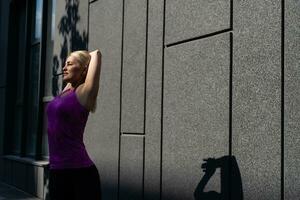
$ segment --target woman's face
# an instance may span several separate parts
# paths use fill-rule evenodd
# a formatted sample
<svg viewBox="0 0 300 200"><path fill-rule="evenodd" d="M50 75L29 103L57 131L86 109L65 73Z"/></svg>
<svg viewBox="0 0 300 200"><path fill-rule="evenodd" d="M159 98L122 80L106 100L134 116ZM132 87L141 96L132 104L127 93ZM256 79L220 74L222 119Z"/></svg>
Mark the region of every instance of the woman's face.
<svg viewBox="0 0 300 200"><path fill-rule="evenodd" d="M63 68L63 81L68 82L72 82L70 83L77 82L82 78L84 74L85 68L81 66L80 65L76 57L72 55L70 55L67 59Z"/></svg>

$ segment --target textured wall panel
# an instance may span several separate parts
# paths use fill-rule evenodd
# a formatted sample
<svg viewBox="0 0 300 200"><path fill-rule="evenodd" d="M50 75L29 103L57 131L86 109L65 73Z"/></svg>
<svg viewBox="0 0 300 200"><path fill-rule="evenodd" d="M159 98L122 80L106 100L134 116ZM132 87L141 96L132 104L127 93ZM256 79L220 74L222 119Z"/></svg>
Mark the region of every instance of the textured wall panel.
<svg viewBox="0 0 300 200"><path fill-rule="evenodd" d="M42 198L43 197L44 183L44 171L43 167L31 165L26 164L26 191L31 194L40 197L38 198Z"/></svg>
<svg viewBox="0 0 300 200"><path fill-rule="evenodd" d="M145 132L146 136L145 145L145 200L155 200L159 199L160 191L160 172L161 130L161 107L162 77L162 59L163 19L163 0L155 0L153 1L149 1L149 12L148 35L148 44L147 67L147 81L146 112L146 123Z"/></svg>
<svg viewBox="0 0 300 200"><path fill-rule="evenodd" d="M26 191L31 194L36 196L38 187L41 187L43 183L41 181L38 185L37 182L37 166L27 165L26 166Z"/></svg>
<svg viewBox="0 0 300 200"><path fill-rule="evenodd" d="M117 199L118 171L119 134L120 104L120 85L121 63L122 28L122 1L116 0L112 0L108 1L97 1L91 4L90 10L89 31L89 49L91 50L99 48L102 53L102 64L100 76L100 84L97 102L97 109L96 113L90 113L90 114L85 133L85 144L90 155L97 165L100 175L103 194L103 198L112 200Z"/></svg>
<svg viewBox="0 0 300 200"><path fill-rule="evenodd" d="M245 200L251 200L266 199L271 200L280 199L280 158L281 148L280 144L281 132L281 1L264 1L257 0L253 1L234 1L233 35L233 152L240 164Z"/></svg>
<svg viewBox="0 0 300 200"><path fill-rule="evenodd" d="M163 165L162 178L163 199L194 199L193 193L203 174L201 167L202 159L209 157L220 157L228 154L229 120L229 78L230 56L230 42L229 33L224 34L171 47L165 50L164 83L163 133L163 154L162 161ZM210 181L210 186L206 188L215 191L220 191L220 176L217 172Z"/></svg>
<svg viewBox="0 0 300 200"><path fill-rule="evenodd" d="M300 137L299 133L300 127L300 71L300 32L300 1L288 0L285 4L285 78L285 110L284 114L285 118L284 128L284 154L285 178L284 182L285 200L292 200L300 198L300 178L299 174L300 164Z"/></svg>
<svg viewBox="0 0 300 200"><path fill-rule="evenodd" d="M143 144L144 140L143 136L121 136L121 144L120 167L120 200L142 200L143 180Z"/></svg>
<svg viewBox="0 0 300 200"><path fill-rule="evenodd" d="M123 61L122 94L122 111L121 132L143 133L144 119L144 98L145 76L145 55L146 33L146 12L147 0L130 0L128 1L124 1L125 5L124 12L124 40Z"/></svg>
<svg viewBox="0 0 300 200"><path fill-rule="evenodd" d="M165 43L170 43L199 36L210 33L230 28L230 0L170 0L166 0L166 28Z"/></svg>

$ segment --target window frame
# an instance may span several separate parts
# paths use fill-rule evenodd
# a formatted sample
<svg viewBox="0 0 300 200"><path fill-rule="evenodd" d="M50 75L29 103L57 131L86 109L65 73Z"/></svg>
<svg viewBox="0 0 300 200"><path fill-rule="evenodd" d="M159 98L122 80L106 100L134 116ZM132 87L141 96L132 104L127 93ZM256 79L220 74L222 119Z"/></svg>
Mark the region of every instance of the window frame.
<svg viewBox="0 0 300 200"><path fill-rule="evenodd" d="M24 31L24 35L21 41L19 34L14 35L11 39L12 40L17 37L18 41L7 41L14 44L18 48L17 51L23 59L23 63L17 65L18 69L23 72L22 81L15 81L18 83L12 84L13 88L18 89L15 91L11 89L9 95L6 97L8 101L15 96L22 96L22 100L6 104L16 107L17 104L23 104L20 112L21 118L20 122L17 121L18 114L15 107L12 114L8 112L10 111L6 109L6 115L9 115L12 120L11 124L6 124L5 132L4 155L13 155L21 157L30 158L37 160L45 160L42 149L43 141L43 137L48 136L43 133L44 108L44 104L43 100L45 87L45 72L47 52L47 38L52 34L47 32L48 28L49 6L48 2L52 2L54 0L41 0L42 5L41 18L41 39L35 40L33 34L35 34L36 6L36 0L33 1L27 0L21 3L17 1L11 1L12 5L17 6L23 6L19 9L24 9L25 20ZM32 63L32 53L36 47L36 45L39 45L38 50L38 58L37 71L36 76L30 69L35 66L30 66ZM33 122L28 118L29 114L28 113L33 111L36 112L37 118L35 122ZM13 149L13 145L17 136L20 141L19 147ZM32 84L29 79L34 80L37 78L36 83L36 87L30 88L31 84ZM20 135L12 136L11 131L18 131L19 128L21 130ZM35 123L35 130L30 129L30 123ZM9 14L16 14L17 10L15 9L11 9ZM15 58L14 53L11 49L8 55ZM31 134L35 134L35 141L28 140L28 138L33 138ZM24 16L20 14L16 16L17 21ZM37 108L33 104L35 98L37 101ZM15 24L9 24L9 31ZM12 76L13 72L11 70L8 76ZM24 48L19 48L22 42ZM12 67L8 62L7 67ZM32 96L28 95L30 92L32 92ZM50 21L52 23L51 18Z"/></svg>

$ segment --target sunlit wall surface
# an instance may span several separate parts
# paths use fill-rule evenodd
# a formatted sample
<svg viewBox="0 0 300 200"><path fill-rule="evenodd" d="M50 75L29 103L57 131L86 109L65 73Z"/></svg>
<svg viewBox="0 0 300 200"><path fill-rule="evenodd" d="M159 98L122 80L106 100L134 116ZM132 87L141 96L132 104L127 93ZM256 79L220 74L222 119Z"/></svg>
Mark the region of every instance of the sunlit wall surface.
<svg viewBox="0 0 300 200"><path fill-rule="evenodd" d="M40 154L45 163L36 168L38 180L35 184L42 188L42 195L47 198L47 163L48 153L46 135L46 116L43 111L49 101L61 91L65 84L55 75L61 71L67 55L72 51L80 49L99 49L102 53L102 67L96 113L90 115L85 132L84 141L90 156L97 166L101 179L103 199L137 200L146 199L177 200L208 199L257 200L262 199L275 200L279 199L292 200L300 197L300 137L298 133L300 126L300 77L299 73L300 31L300 2L293 0L256 0L252 1L232 0L111 0L81 0L47 1L37 0L35 6L23 10L26 17L30 10L34 26L32 32L35 43L27 41L18 45L27 45L32 55L26 59L25 54L19 53L24 60L9 62L13 51L9 47L12 43L9 39L10 21L5 18L0 18L1 31L1 71L0 104L4 111L0 118L2 154L5 158L0 161L1 179L17 186L22 178L14 178L13 171L21 168L16 163L22 153L23 159L33 154L33 163L38 162L34 155ZM18 66L30 66L31 86L26 91L10 80L12 63ZM9 99L18 96L36 99L36 103L28 104L24 109L31 109L32 119L39 116L43 119L28 127L22 118L22 101L14 104ZM28 128L23 130L18 124L9 138L8 128L13 126L6 117ZM20 105L12 110L15 114L9 115L9 106ZM9 2L0 4L2 11L9 6ZM17 87L21 91L16 94L8 92ZM41 13L47 13L46 21ZM33 165L26 163L26 169ZM4 15L10 16L7 10Z"/></svg>

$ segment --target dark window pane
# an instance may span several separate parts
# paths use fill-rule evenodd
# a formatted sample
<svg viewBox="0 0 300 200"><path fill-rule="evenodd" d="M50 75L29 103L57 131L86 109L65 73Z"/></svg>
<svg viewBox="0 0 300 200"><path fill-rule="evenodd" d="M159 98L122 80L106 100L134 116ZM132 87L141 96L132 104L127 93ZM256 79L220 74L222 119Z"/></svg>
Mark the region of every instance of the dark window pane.
<svg viewBox="0 0 300 200"><path fill-rule="evenodd" d="M42 146L42 154L44 157L48 157L49 153L48 144L47 129L47 119L46 110L45 112L47 105L47 103L44 104L43 121L43 131Z"/></svg>
<svg viewBox="0 0 300 200"><path fill-rule="evenodd" d="M37 40L39 41L41 37L42 20L42 14L43 0L36 0L35 5L35 9L33 10L34 14L33 12L34 19L33 24L33 42L37 41Z"/></svg>
<svg viewBox="0 0 300 200"><path fill-rule="evenodd" d="M22 131L22 108L24 108L20 105L17 105L15 108L15 117L14 122L13 137L12 150L14 154L20 154L21 152L21 145Z"/></svg>
<svg viewBox="0 0 300 200"><path fill-rule="evenodd" d="M26 154L29 155L34 155L35 153L35 148L37 141L38 116L39 100L38 94L39 84L38 79L39 81L39 66L40 50L40 46L39 44L32 47L31 52L30 64L29 69L30 70L28 84L29 87L27 91L28 91L28 111L27 124L28 130L27 128L26 150Z"/></svg>
<svg viewBox="0 0 300 200"><path fill-rule="evenodd" d="M54 41L55 29L55 16L56 4L56 0L52 0L52 10L51 21L52 19L51 24L51 40Z"/></svg>
<svg viewBox="0 0 300 200"><path fill-rule="evenodd" d="M7 125L7 134L9 134L9 151L6 152L19 155L21 152L21 147L22 135L24 131L22 128L23 122L23 99L24 72L25 55L24 51L26 44L25 40L26 36L25 32L26 28L26 11L25 2L15 2L11 4L10 12L11 16L9 22L9 37L8 42L10 47L8 51L8 61L9 59L8 68L8 85L10 90L7 101L7 105L10 109L6 111L12 117L6 118L11 121Z"/></svg>
<svg viewBox="0 0 300 200"><path fill-rule="evenodd" d="M45 75L45 81L44 79L45 86L45 90L44 96L52 96L52 80L53 76L52 75L53 55L54 38L55 30L55 16L56 4L56 0L50 0L48 3L48 10L47 8L48 16L47 29L46 36L47 40L46 47L47 45L46 52ZM43 123L42 147L42 156L47 159L49 154L48 146L47 127L47 118L45 110L47 103L48 102L44 102Z"/></svg>

